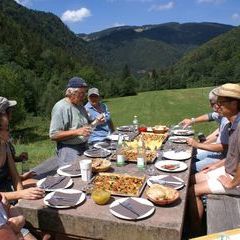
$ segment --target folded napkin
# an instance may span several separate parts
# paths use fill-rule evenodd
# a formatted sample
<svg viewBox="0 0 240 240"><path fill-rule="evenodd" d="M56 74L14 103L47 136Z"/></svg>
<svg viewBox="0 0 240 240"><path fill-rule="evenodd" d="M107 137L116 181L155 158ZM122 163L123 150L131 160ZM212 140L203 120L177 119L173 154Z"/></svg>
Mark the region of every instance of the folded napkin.
<svg viewBox="0 0 240 240"><path fill-rule="evenodd" d="M163 185L171 187L176 187L181 185L179 183L185 184L183 182L178 180L172 176L169 175L163 178L160 179L167 182L165 184L161 184ZM167 183L170 182L172 183ZM175 183L177 184L174 184Z"/></svg>
<svg viewBox="0 0 240 240"><path fill-rule="evenodd" d="M48 200L47 200L49 204L53 205L54 206L75 206L79 200L82 194L83 193L69 193L55 192L52 197Z"/></svg>
<svg viewBox="0 0 240 240"><path fill-rule="evenodd" d="M70 177L62 176L48 176L45 180L41 185L40 187L42 187L44 189L57 189L64 188L70 180L71 179Z"/></svg>
<svg viewBox="0 0 240 240"><path fill-rule="evenodd" d="M118 205L111 208L111 209L119 214L132 219L136 219L141 216L145 214L150 211L153 207L145 204L140 203L131 198L129 198L123 202L118 204Z"/></svg>
<svg viewBox="0 0 240 240"><path fill-rule="evenodd" d="M84 153L87 154L92 157L101 157L99 158L103 157L103 158L108 156L110 152L104 149L100 148L98 149L90 149L85 151Z"/></svg>
<svg viewBox="0 0 240 240"><path fill-rule="evenodd" d="M63 172L74 175L80 174L80 166L79 162L75 162L77 163L74 163L70 166L66 168L62 169Z"/></svg>

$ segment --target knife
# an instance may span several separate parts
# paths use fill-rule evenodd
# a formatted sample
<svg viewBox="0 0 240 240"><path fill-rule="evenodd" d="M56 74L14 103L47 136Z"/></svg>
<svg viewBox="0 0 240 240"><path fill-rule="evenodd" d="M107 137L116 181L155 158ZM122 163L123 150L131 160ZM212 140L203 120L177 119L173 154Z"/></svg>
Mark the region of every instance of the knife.
<svg viewBox="0 0 240 240"><path fill-rule="evenodd" d="M158 179L156 180L148 180L152 183L165 184L169 184L182 185L185 183L183 182L177 182L169 181Z"/></svg>

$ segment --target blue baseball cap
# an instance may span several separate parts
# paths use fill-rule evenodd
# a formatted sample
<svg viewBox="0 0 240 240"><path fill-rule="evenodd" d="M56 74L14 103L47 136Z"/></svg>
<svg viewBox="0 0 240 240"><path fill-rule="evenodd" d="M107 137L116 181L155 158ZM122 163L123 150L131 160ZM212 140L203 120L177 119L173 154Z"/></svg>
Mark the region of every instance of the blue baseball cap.
<svg viewBox="0 0 240 240"><path fill-rule="evenodd" d="M88 86L84 79L83 79L79 77L74 77L70 79L67 85L67 88L77 88L86 87Z"/></svg>

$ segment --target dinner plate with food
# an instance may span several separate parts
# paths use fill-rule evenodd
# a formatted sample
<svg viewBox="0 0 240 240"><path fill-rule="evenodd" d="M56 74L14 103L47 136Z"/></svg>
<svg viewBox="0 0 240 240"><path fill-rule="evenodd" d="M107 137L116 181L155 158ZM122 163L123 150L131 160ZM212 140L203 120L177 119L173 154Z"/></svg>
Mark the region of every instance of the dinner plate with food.
<svg viewBox="0 0 240 240"><path fill-rule="evenodd" d="M191 158L191 152L185 151L178 151L170 150L172 151L167 151L163 152L163 158L168 159L180 161L183 161L188 159Z"/></svg>
<svg viewBox="0 0 240 240"><path fill-rule="evenodd" d="M187 139L190 137L182 136L170 136L168 140L174 143L184 144L187 143Z"/></svg>
<svg viewBox="0 0 240 240"><path fill-rule="evenodd" d="M161 160L157 162L156 161L155 166L156 168L162 171L169 172L179 172L184 171L188 168L186 163L173 160Z"/></svg>
<svg viewBox="0 0 240 240"><path fill-rule="evenodd" d="M187 136L194 135L194 131L193 130L185 129L176 129L178 130L173 130L173 135L182 136Z"/></svg>
<svg viewBox="0 0 240 240"><path fill-rule="evenodd" d="M167 187L171 187L175 189L180 189L185 185L184 181L180 178L175 176L167 175L156 175L158 176L153 176L148 179L147 182L148 186L150 186L150 187L154 184L159 184Z"/></svg>
<svg viewBox="0 0 240 240"><path fill-rule="evenodd" d="M166 133L169 129L167 126L163 125L156 125L152 128L153 132L153 133L157 133L158 135L158 133L161 134Z"/></svg>
<svg viewBox="0 0 240 240"><path fill-rule="evenodd" d="M175 202L179 199L180 195L178 191L176 189L164 186L157 184L153 184L147 189L146 194L148 199L158 205L167 205Z"/></svg>
<svg viewBox="0 0 240 240"><path fill-rule="evenodd" d="M138 220L143 219L150 216L154 213L155 209L155 206L149 200L142 198L131 197L129 198L121 198L116 200L111 204L109 208L111 213L115 216L122 219L129 220Z"/></svg>
<svg viewBox="0 0 240 240"><path fill-rule="evenodd" d="M80 204L85 200L86 196L86 194L81 191L74 189L63 189L65 190L60 190L53 192L50 193L45 196L43 200L45 205L49 206L49 207L61 209L67 208L74 207Z"/></svg>

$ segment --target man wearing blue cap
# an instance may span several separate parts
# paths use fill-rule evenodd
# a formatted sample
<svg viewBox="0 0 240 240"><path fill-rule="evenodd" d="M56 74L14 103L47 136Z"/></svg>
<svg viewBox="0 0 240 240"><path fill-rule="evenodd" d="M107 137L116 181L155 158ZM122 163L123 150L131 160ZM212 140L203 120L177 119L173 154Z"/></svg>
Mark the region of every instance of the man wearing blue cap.
<svg viewBox="0 0 240 240"><path fill-rule="evenodd" d="M81 78L77 77L74 77L69 80L65 94L65 98L62 99L55 104L52 110L51 121L49 135L51 139L57 142L57 147L58 165L60 166L68 164L73 161L86 150L86 144L89 136L91 132L91 127L87 124L90 124L90 120L86 111L82 104L86 95L87 85L85 81Z"/></svg>

